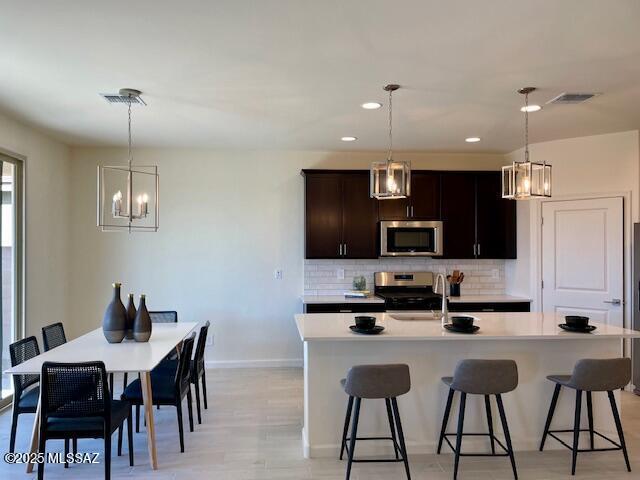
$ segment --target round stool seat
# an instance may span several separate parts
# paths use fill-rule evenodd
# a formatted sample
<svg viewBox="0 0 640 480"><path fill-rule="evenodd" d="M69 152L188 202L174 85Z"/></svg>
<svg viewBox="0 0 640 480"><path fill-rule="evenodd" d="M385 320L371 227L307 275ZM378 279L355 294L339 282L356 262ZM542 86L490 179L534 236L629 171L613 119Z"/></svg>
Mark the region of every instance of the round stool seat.
<svg viewBox="0 0 640 480"><path fill-rule="evenodd" d="M518 384L518 372L516 362L512 360L486 360L466 359L459 362L456 367L453 377L443 377L442 381L452 389L469 394L496 395L506 393L515 390Z"/></svg>
<svg viewBox="0 0 640 480"><path fill-rule="evenodd" d="M360 365L352 367L348 372L346 379L341 380L341 384L348 395L354 397L366 399L371 399L394 398L407 393L411 388L409 369L408 365L404 364L389 364L387 365Z"/></svg>

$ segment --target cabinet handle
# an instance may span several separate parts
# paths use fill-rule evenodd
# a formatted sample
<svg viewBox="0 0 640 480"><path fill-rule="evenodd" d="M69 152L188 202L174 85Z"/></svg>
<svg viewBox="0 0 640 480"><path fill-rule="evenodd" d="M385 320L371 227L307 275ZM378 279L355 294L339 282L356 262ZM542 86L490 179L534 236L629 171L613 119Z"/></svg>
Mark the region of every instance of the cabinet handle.
<svg viewBox="0 0 640 480"><path fill-rule="evenodd" d="M412 204L411 209L411 216L413 219L414 215L414 208Z"/></svg>
<svg viewBox="0 0 640 480"><path fill-rule="evenodd" d="M477 255L480 256L481 254L480 245L478 242L477 247Z"/></svg>
<svg viewBox="0 0 640 480"><path fill-rule="evenodd" d="M343 309L339 310L339 313L352 313L354 312L350 309Z"/></svg>
<svg viewBox="0 0 640 480"><path fill-rule="evenodd" d="M344 245L343 251L344 253L344 256L348 255L347 254L347 245L346 243L342 245Z"/></svg>
<svg viewBox="0 0 640 480"><path fill-rule="evenodd" d="M342 256L342 244L343 243L339 244L339 256Z"/></svg>
<svg viewBox="0 0 640 480"><path fill-rule="evenodd" d="M473 246L473 253L474 257L477 256L477 244L474 243Z"/></svg>
<svg viewBox="0 0 640 480"><path fill-rule="evenodd" d="M410 217L409 206L407 206L406 209L406 217L410 218L408 217Z"/></svg>

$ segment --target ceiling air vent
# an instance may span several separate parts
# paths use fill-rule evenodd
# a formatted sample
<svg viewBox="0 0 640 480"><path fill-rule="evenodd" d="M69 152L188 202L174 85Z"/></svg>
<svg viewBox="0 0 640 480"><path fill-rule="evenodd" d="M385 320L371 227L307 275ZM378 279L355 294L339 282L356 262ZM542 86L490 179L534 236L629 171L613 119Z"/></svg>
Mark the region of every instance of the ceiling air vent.
<svg viewBox="0 0 640 480"><path fill-rule="evenodd" d="M565 92L547 102L547 104L575 104L582 103L590 99L595 96L600 95L599 93L567 93Z"/></svg>
<svg viewBox="0 0 640 480"><path fill-rule="evenodd" d="M103 93L99 94L109 103L114 104L129 104L129 102L133 105L139 105L146 106L146 104L141 97L141 92L137 90L131 89L122 89L117 93Z"/></svg>

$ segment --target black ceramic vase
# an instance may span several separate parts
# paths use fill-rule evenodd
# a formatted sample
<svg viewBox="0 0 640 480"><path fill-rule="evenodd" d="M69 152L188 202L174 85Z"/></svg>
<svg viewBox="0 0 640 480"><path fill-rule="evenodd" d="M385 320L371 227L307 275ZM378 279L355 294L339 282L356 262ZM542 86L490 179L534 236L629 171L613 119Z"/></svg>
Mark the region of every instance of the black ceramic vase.
<svg viewBox="0 0 640 480"><path fill-rule="evenodd" d="M130 340L134 338L133 331L133 327L136 315L136 308L134 302L134 296L131 292L128 296L128 304L126 310L127 314L126 333L125 338Z"/></svg>
<svg viewBox="0 0 640 480"><path fill-rule="evenodd" d="M151 336L152 330L152 325L150 316L146 306L145 295L141 294L140 300L133 327L133 334L136 342L147 342Z"/></svg>
<svg viewBox="0 0 640 480"><path fill-rule="evenodd" d="M104 336L109 343L120 343L124 338L126 333L127 313L125 308L121 300L120 295L121 283L113 283L114 294L112 300L109 304L105 312L102 325Z"/></svg>

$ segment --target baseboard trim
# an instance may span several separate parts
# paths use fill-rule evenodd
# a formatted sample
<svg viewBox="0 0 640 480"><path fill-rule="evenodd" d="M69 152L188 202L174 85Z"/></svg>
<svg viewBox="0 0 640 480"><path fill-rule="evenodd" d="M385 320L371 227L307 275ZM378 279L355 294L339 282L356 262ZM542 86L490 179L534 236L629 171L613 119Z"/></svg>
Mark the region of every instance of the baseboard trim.
<svg viewBox="0 0 640 480"><path fill-rule="evenodd" d="M261 359L259 360L229 360L223 361L207 360L205 363L206 368L302 368L303 364L303 359Z"/></svg>

